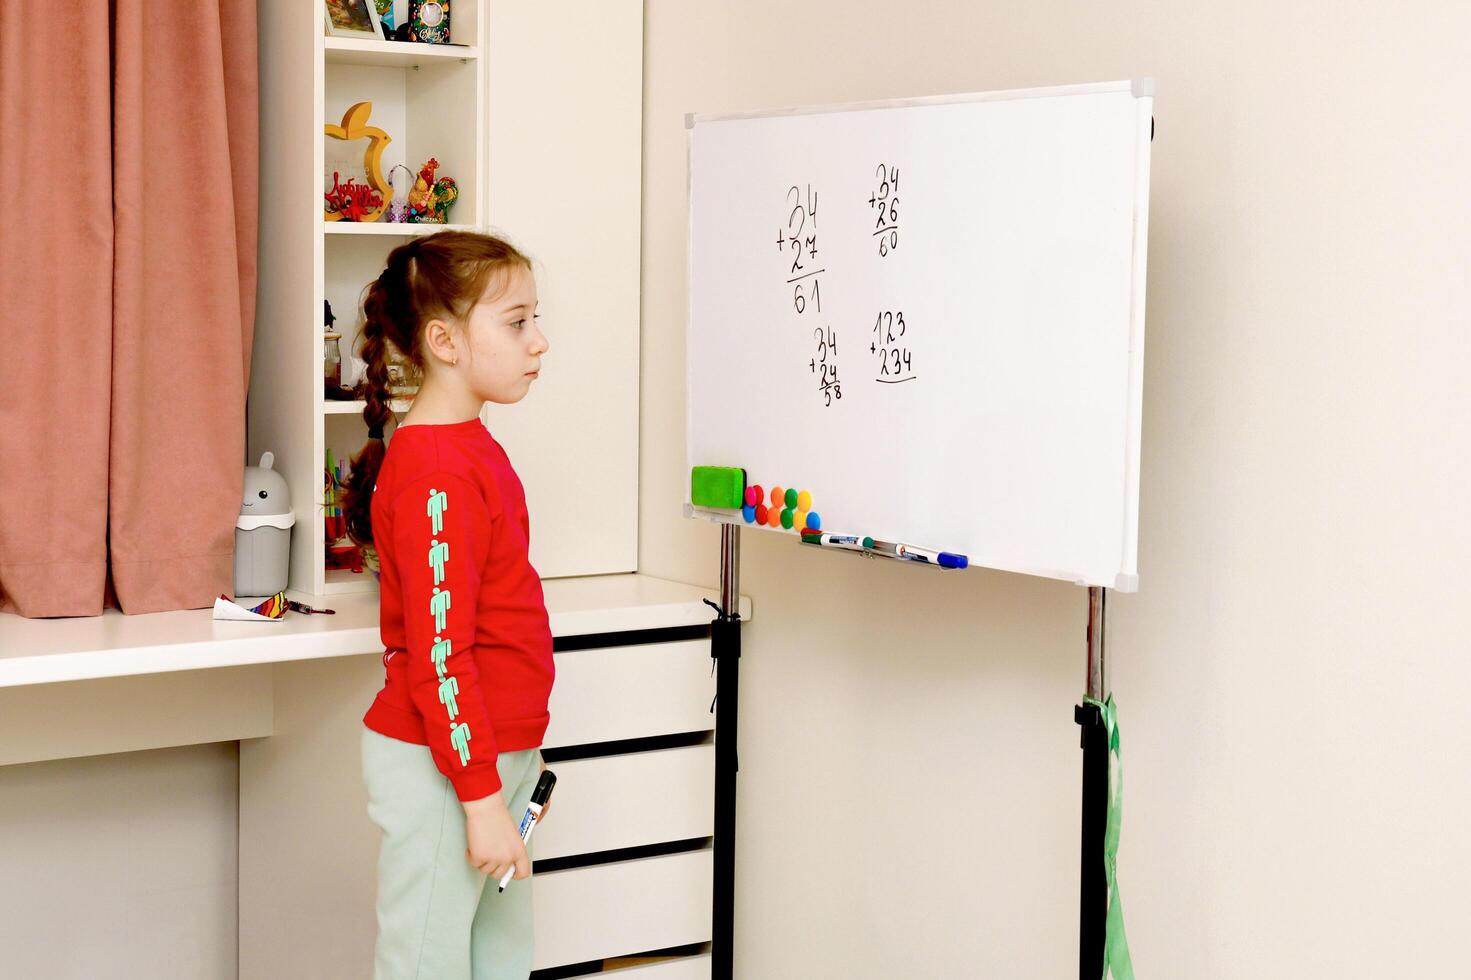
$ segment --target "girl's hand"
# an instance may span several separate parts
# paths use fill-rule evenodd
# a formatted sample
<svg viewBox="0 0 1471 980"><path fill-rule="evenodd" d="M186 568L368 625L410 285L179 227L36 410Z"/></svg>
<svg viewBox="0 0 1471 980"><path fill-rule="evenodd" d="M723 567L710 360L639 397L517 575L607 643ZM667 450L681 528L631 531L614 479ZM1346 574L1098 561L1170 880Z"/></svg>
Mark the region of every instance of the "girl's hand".
<svg viewBox="0 0 1471 980"><path fill-rule="evenodd" d="M482 799L462 803L466 816L467 857L471 865L498 881L510 868L515 867L514 880L530 877L530 861L516 825L503 802L500 793Z"/></svg>

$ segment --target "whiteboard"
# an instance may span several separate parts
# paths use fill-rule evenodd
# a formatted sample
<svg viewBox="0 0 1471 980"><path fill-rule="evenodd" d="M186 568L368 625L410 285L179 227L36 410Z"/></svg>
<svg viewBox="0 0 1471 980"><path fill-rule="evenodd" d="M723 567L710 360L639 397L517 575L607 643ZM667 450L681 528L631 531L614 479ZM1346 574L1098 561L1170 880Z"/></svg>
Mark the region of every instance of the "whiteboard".
<svg viewBox="0 0 1471 980"><path fill-rule="evenodd" d="M689 116L689 327L687 339L687 465L744 467L750 484L807 490L824 529L964 554L977 565L1129 591L1136 589L1137 515L1152 81L1145 80L753 113ZM685 469L685 515L795 536L797 531L752 524L742 512L693 507Z"/></svg>

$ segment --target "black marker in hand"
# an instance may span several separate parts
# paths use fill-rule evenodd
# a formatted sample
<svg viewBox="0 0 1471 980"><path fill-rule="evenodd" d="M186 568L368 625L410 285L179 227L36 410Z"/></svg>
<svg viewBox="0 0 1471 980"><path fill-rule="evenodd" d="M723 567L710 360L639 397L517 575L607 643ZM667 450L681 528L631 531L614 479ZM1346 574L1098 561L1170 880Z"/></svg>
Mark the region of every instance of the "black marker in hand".
<svg viewBox="0 0 1471 980"><path fill-rule="evenodd" d="M545 770L541 774L527 807L520 826L520 833L523 844L528 841L552 792L556 782L556 776L551 770ZM499 883L499 891L503 892L514 874L514 867L507 871Z"/></svg>

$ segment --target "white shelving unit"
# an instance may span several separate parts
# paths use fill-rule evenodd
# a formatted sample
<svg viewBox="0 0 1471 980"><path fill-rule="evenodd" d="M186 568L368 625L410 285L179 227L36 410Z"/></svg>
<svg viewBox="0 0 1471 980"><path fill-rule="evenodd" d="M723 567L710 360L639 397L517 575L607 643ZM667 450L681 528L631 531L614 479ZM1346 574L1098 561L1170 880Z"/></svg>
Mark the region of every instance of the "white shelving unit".
<svg viewBox="0 0 1471 980"><path fill-rule="evenodd" d="M328 448L337 460L351 460L367 439L362 402L327 401L323 396L323 301L332 303L347 378L358 338L357 310L363 287L378 275L390 250L408 239L451 228L468 229L486 225L487 87L483 60L484 0L456 0L450 31L457 44L438 45L323 37L319 4L288 0L262 2L262 124L261 301L249 418L251 445L271 445L290 487L298 524L293 535L290 587L320 595L377 589L372 574L326 569L324 472ZM340 121L347 108L361 100L373 103L368 123L390 134L382 159L385 177L400 163L414 173L431 156L439 161L438 175L454 177L461 194L449 212L453 225L326 222L321 216L322 183L329 185L323 126ZM395 399L391 408L401 416L412 402Z"/></svg>
<svg viewBox="0 0 1471 980"><path fill-rule="evenodd" d="M261 198L258 305L248 416L247 460L270 450L291 491L297 522L292 534L290 589L322 595L377 588L373 576L325 569L324 488L325 454L349 461L367 441L361 404L323 399L323 301L331 302L347 379L353 378L361 295L398 244L448 228L501 233L530 256L535 266L542 324L552 344L543 376L526 399L515 405L487 405L482 417L509 454L524 485L532 522L531 560L543 579L621 573L637 570L642 14L639 0L454 0L451 27L454 46L323 37L319 2L259 0ZM382 156L385 176L400 162L414 172L432 155L461 190L446 225L326 222L321 217L324 182L330 187L323 128L360 100L374 104L368 122L391 136ZM401 416L412 403L398 400L392 407Z"/></svg>

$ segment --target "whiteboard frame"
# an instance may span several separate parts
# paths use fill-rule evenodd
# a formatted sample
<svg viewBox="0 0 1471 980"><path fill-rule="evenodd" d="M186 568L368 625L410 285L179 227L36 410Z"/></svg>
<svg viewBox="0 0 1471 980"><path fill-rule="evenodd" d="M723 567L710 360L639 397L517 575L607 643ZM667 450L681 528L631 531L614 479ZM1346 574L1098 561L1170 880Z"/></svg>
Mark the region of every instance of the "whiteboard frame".
<svg viewBox="0 0 1471 980"><path fill-rule="evenodd" d="M698 123L939 105L1120 92L1129 92L1135 97L1137 146L1135 158L1133 239L1131 269L1129 355L1127 386L1124 514L1120 569L1110 581L1094 580L1054 569L990 565L969 566L1064 580L1079 585L1111 588L1124 593L1138 590L1137 553L1143 389L1143 372L1150 168L1155 82L1151 76L1129 80L896 99L720 113L686 113L686 338L693 321L693 130ZM747 524L739 513L693 506L686 485L684 517L778 533L801 540L795 532ZM693 434L688 346L687 342L685 380L685 475L693 465L688 456ZM915 566L932 567L915 561Z"/></svg>

